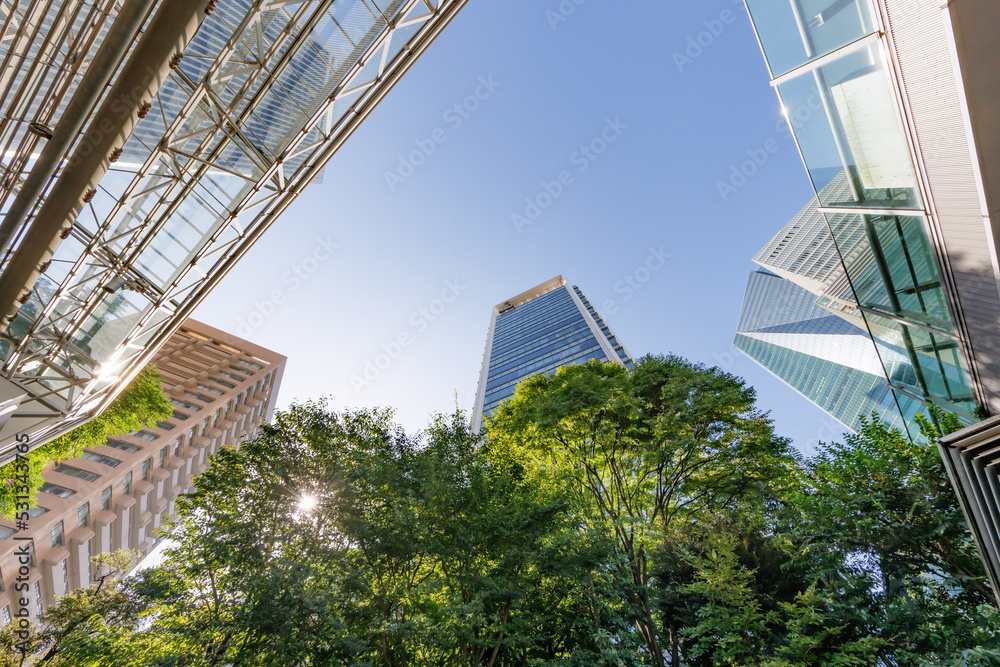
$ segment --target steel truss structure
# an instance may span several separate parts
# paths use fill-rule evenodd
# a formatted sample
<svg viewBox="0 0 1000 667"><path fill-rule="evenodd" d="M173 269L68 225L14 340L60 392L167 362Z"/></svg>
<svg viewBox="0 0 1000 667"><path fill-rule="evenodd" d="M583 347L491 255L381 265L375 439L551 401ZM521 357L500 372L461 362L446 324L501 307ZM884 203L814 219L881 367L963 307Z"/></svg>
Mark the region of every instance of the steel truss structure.
<svg viewBox="0 0 1000 667"><path fill-rule="evenodd" d="M169 75L146 106L127 143L110 158L113 163L52 256L0 336L0 375L26 394L0 432L0 464L11 456L14 433L29 432L36 447L100 413L316 174L468 0L218 0L182 56L173 58ZM0 141L3 145L1 207L8 207L46 139L121 6L120 0L50 2L6 0L0 42L6 48L0 68ZM0 267L5 271L32 218L18 229ZM46 193L60 176L60 170L47 182Z"/></svg>

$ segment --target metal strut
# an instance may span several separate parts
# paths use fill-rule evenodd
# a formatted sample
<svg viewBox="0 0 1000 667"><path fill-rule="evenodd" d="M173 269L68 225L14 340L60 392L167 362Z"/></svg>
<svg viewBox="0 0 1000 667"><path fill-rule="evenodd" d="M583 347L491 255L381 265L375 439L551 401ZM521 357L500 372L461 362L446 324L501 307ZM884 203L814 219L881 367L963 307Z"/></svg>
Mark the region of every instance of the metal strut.
<svg viewBox="0 0 1000 667"><path fill-rule="evenodd" d="M42 272L109 168L115 152L123 147L144 112L144 107L155 95L211 9L211 0L170 0L160 5L96 114L92 118L78 144L0 277L0 332L17 315L21 299L27 297Z"/></svg>

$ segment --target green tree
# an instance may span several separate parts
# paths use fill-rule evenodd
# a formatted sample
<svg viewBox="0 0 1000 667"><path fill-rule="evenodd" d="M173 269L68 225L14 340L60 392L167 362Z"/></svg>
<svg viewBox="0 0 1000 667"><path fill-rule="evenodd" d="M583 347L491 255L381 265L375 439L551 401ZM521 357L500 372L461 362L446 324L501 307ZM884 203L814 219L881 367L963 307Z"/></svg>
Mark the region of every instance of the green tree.
<svg viewBox="0 0 1000 667"><path fill-rule="evenodd" d="M95 569L94 583L91 587L78 589L60 597L46 611L44 624L38 625L26 622L23 627L17 618L0 631L0 667L73 667L80 665L126 664L122 662L107 662L106 656L122 643L109 640L109 636L131 631L138 621L140 609L137 598L117 581L140 559L140 554L132 549L99 554L91 558Z"/></svg>
<svg viewBox="0 0 1000 667"><path fill-rule="evenodd" d="M219 453L197 481L194 493L178 501L179 518L169 531L176 543L160 566L143 573L128 586L145 605L142 623L119 642L139 664L232 665L463 665L638 665L636 646L618 639L629 623L607 591L617 584L606 575L615 554L599 536L579 535L567 507L573 500L560 487L535 485L515 452L472 435L464 415L436 419L422 438L410 437L394 426L388 411L327 412L321 404L304 404L279 413L257 439Z"/></svg>
<svg viewBox="0 0 1000 667"><path fill-rule="evenodd" d="M154 364L143 369L129 385L111 404L103 413L88 422L57 438L34 449L25 456L28 467L27 478L27 495L23 487L23 470L16 469L18 463L13 461L0 467L0 514L12 520L17 512L18 496L28 495L31 507L37 505L37 493L43 482L42 471L49 463L79 456L85 448L98 447L105 444L107 436L117 436L141 429L155 427L157 422L168 419L172 413L172 404L162 391L160 374Z"/></svg>
<svg viewBox="0 0 1000 667"><path fill-rule="evenodd" d="M773 591L761 591L757 588L756 573L742 565L737 553L736 541L730 533L715 538L710 548L702 555L688 557L695 569L694 581L684 588L702 599L697 612L698 623L685 630L685 635L692 640L689 655L693 662L708 657L706 664L730 666L780 667L874 665L886 642L868 635L852 641L849 624L842 624L843 610L832 604L830 599L817 591L815 583L797 594L793 600L779 603L775 609L767 610L765 606Z"/></svg>
<svg viewBox="0 0 1000 667"><path fill-rule="evenodd" d="M932 664L941 659L948 663L968 649L994 650L1000 647L1000 631L989 608L995 600L960 506L936 448L937 437L960 427L955 417L931 407L932 421L918 417L924 437L916 441L873 421L865 420L859 433L846 435L843 443L823 444L815 457L805 463L801 487L787 496L790 519L786 535L797 544L797 558L813 561L814 578L828 581L828 588L853 601L852 607L867 610L867 631L886 642L885 657L901 664Z"/></svg>
<svg viewBox="0 0 1000 667"><path fill-rule="evenodd" d="M81 592L50 610L50 628L33 633L34 656L54 665L176 666L379 665L384 667L729 666L962 666L1000 664L1000 625L974 546L936 451L935 438L957 424L941 412L924 424L927 440L916 443L873 423L803 460L755 407L753 391L735 377L672 357L645 357L632 369L592 362L526 380L479 434L471 433L464 415L438 416L424 434L406 435L386 410L330 412L322 402L294 405L249 442L221 451L178 504L179 518L168 529L175 543L162 563L91 598Z"/></svg>
<svg viewBox="0 0 1000 667"><path fill-rule="evenodd" d="M671 619L659 614L654 579L660 566L651 560L663 542L683 527L735 511L764 512L769 483L796 464L787 441L775 436L770 420L754 407L754 390L730 374L696 365L674 356L646 356L630 371L618 365L595 362L564 367L552 375L536 375L522 382L513 398L489 421L487 431L490 442L505 442L542 472L539 477L556 480L577 495L584 508L579 517L593 532L607 534L621 559L614 575L624 586L625 602L644 646L644 653L653 665L666 665L666 651L676 661L679 654L679 634Z"/></svg>

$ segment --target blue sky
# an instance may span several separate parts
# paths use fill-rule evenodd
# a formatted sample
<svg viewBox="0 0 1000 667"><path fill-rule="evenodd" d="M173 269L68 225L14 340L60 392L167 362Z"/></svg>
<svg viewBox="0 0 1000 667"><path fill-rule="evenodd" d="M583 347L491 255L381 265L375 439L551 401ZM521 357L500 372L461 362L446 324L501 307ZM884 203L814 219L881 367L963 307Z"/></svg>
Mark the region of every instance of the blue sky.
<svg viewBox="0 0 1000 667"><path fill-rule="evenodd" d="M278 406L296 399L332 396L333 407L392 406L408 431L424 427L431 413L472 408L492 305L561 273L583 290L634 355L671 352L739 374L758 389L759 405L773 414L778 430L808 452L817 440L838 438L841 428L817 408L734 350L732 340L752 257L812 196L806 172L783 119L742 0L612 3L608 0L472 0L327 166L322 183L313 183L195 313L196 318L289 356ZM748 160L757 160L746 179L732 175Z"/></svg>

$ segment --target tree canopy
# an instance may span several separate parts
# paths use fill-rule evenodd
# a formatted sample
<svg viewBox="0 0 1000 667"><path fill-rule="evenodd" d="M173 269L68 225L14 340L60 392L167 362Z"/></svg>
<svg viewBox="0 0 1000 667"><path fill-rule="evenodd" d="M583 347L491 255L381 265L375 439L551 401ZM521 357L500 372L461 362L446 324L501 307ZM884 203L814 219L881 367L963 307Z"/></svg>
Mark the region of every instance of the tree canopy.
<svg viewBox="0 0 1000 667"><path fill-rule="evenodd" d="M436 417L424 432L411 436L395 425L390 410L330 411L322 401L298 404L276 415L254 440L221 451L178 504L179 517L167 528L173 544L161 564L114 584L115 600L83 602L70 595L49 609L50 627L37 636L37 665L242 665L517 666L587 666L1000 665L1000 627L986 578L935 449L935 438L957 424L940 412L924 423L927 438L918 444L873 422L806 459L797 453L756 406L754 392L737 377L674 357L650 356L630 368L592 362L529 378L477 434L462 413Z"/></svg>

